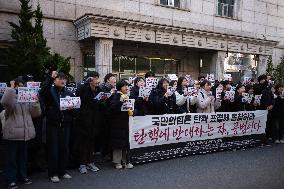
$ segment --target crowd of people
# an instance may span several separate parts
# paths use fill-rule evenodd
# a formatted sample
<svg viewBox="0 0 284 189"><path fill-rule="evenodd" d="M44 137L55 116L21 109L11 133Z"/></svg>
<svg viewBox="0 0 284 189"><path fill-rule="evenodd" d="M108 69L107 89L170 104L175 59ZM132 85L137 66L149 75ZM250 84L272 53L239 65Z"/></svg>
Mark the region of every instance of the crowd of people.
<svg viewBox="0 0 284 189"><path fill-rule="evenodd" d="M5 164L5 176L10 188L17 188L17 182L22 182L27 185L33 183L27 176L27 163L37 164L39 153L43 152L43 159L47 159L47 168L50 181L56 183L63 179L71 179L72 177L67 171L69 160L77 167L80 173L85 174L90 171L95 172L99 170L94 161L95 154L99 154L107 161L111 161L116 169L130 169L134 166L130 163L129 146L129 116L159 115L166 114L201 113L269 110L266 131L267 142L270 140L275 143L284 143L283 137L284 131L284 87L280 85L275 85L269 76L263 75L259 76L257 82L252 79L248 81L234 84L231 80L211 81L202 76L195 80L188 76L180 77L176 80L171 80L165 77L159 80L156 86L152 88L149 96L140 96L139 92L141 88L145 87L147 78L155 78L155 73L147 72L144 77L137 77L132 80L124 79L118 81L114 74L110 73L105 76L102 83L100 83L100 75L96 72L90 72L84 81L77 84L76 90L71 91L66 88L66 79L64 74L53 71L42 85L35 103L17 103L18 87L26 86L26 83L34 80L32 76L28 75L14 79L6 89L1 99L1 130L6 157ZM81 98L81 108L60 110L60 98L77 96ZM134 110L121 111L122 103L128 99L135 99ZM99 99L95 98L101 93L109 94ZM233 96L228 96L228 91L234 91ZM255 96L261 95L259 102Z"/></svg>

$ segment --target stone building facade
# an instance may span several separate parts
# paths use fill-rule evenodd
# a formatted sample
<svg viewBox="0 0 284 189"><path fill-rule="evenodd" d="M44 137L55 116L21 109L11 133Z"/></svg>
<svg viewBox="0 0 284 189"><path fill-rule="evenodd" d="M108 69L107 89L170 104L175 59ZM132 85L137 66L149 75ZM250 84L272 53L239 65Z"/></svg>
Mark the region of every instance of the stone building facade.
<svg viewBox="0 0 284 189"><path fill-rule="evenodd" d="M153 70L159 74L174 73L181 75L190 73L194 77L208 73L214 73L216 78L221 78L225 71L224 64L229 53L251 55L256 63L249 68L256 70L255 75L265 72L267 55L272 55L274 63L278 63L283 54L284 42L284 0L278 0L30 0L34 8L40 3L44 16L44 34L52 51L71 57L71 74L79 81L87 70L95 70L104 75L109 72L116 72L120 77L143 74L148 70ZM4 48L11 42L9 25L7 21L17 21L16 17L19 11L19 0L0 0L0 48ZM241 68L237 68L238 72L242 72Z"/></svg>

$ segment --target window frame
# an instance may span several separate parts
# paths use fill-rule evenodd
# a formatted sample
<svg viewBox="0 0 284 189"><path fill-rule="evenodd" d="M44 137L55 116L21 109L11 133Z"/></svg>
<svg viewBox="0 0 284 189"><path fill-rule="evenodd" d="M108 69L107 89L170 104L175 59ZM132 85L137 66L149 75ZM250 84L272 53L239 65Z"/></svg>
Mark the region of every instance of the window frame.
<svg viewBox="0 0 284 189"><path fill-rule="evenodd" d="M216 0L216 16L218 16L232 19L236 19L237 17L236 9L237 3L236 5L237 1L235 0L233 0L233 4L230 4L228 1L227 3L219 2L222 0ZM221 12L220 14L220 9L219 4L221 7ZM232 10L232 13L230 13L230 10ZM225 12L226 10L226 14ZM224 8L225 7L227 8ZM230 8L231 7L233 8Z"/></svg>

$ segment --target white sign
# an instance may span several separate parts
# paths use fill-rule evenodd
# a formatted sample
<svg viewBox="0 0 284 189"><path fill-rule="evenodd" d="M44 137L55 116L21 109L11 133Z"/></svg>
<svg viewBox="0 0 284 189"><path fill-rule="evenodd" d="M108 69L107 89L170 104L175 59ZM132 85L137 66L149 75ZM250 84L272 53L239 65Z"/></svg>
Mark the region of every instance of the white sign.
<svg viewBox="0 0 284 189"><path fill-rule="evenodd" d="M221 95L223 91L223 88L219 87L217 87L216 90L216 99L221 99Z"/></svg>
<svg viewBox="0 0 284 189"><path fill-rule="evenodd" d="M247 103L249 102L249 96L250 98L249 93L242 93L243 99L242 97L242 102Z"/></svg>
<svg viewBox="0 0 284 189"><path fill-rule="evenodd" d="M40 86L41 82L27 82L27 87L30 88L40 88Z"/></svg>
<svg viewBox="0 0 284 189"><path fill-rule="evenodd" d="M177 81L178 79L177 75L175 74L168 74L168 78L172 81Z"/></svg>
<svg viewBox="0 0 284 189"><path fill-rule="evenodd" d="M0 83L0 94L4 94L5 91L7 87L7 84L5 83Z"/></svg>
<svg viewBox="0 0 284 189"><path fill-rule="evenodd" d="M135 100L133 99L128 99L124 100L124 101L122 105L121 110L122 111L133 111L134 110L134 106Z"/></svg>
<svg viewBox="0 0 284 189"><path fill-rule="evenodd" d="M198 90L196 88L192 87L188 87L187 89L189 97L190 96L197 96L198 94Z"/></svg>
<svg viewBox="0 0 284 189"><path fill-rule="evenodd" d="M204 113L196 114L198 113L179 114L151 115L130 117L129 122L129 135L130 149L168 144L181 143L179 142L198 141L229 137L244 136L258 134L264 134L265 132L267 116L268 110L256 110L258 111L240 112L231 112L209 113Z"/></svg>
<svg viewBox="0 0 284 189"><path fill-rule="evenodd" d="M232 78L231 74L224 74L224 80L232 81Z"/></svg>
<svg viewBox="0 0 284 189"><path fill-rule="evenodd" d="M139 90L139 97L145 98L143 97L149 97L151 92L151 88L147 87L140 87Z"/></svg>
<svg viewBox="0 0 284 189"><path fill-rule="evenodd" d="M214 76L214 74L207 74L207 75L206 79L211 82L214 82L215 81Z"/></svg>
<svg viewBox="0 0 284 189"><path fill-rule="evenodd" d="M18 94L17 101L21 103L30 102L36 102L38 99L38 88L34 88L22 87L18 87Z"/></svg>
<svg viewBox="0 0 284 189"><path fill-rule="evenodd" d="M185 77L188 82L191 82L193 80L191 75L186 75Z"/></svg>
<svg viewBox="0 0 284 189"><path fill-rule="evenodd" d="M169 96L173 95L175 93L176 89L175 87L169 86L167 88L167 92Z"/></svg>
<svg viewBox="0 0 284 189"><path fill-rule="evenodd" d="M235 91L226 91L225 94L225 98L229 100L230 102L234 102Z"/></svg>
<svg viewBox="0 0 284 189"><path fill-rule="evenodd" d="M67 110L76 109L80 108L81 104L81 102L80 97L67 97L65 98L60 98L60 110Z"/></svg>
<svg viewBox="0 0 284 189"><path fill-rule="evenodd" d="M255 98L254 103L257 103L255 104L260 105L262 95L255 95L254 98Z"/></svg>
<svg viewBox="0 0 284 189"><path fill-rule="evenodd" d="M244 77L244 83L246 84L250 83L250 79L252 78L249 77Z"/></svg>
<svg viewBox="0 0 284 189"><path fill-rule="evenodd" d="M101 100L108 99L111 95L111 93L107 93L101 92L94 98L97 100Z"/></svg>
<svg viewBox="0 0 284 189"><path fill-rule="evenodd" d="M156 78L146 78L146 87L155 88L156 88L156 87L158 84L158 79Z"/></svg>

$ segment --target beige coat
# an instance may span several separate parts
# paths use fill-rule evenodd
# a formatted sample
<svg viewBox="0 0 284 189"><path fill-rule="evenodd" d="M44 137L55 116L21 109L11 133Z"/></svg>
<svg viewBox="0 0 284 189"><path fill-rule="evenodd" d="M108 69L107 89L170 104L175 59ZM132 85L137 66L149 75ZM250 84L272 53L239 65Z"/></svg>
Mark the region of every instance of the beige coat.
<svg viewBox="0 0 284 189"><path fill-rule="evenodd" d="M27 141L35 137L35 130L32 119L41 115L40 103L18 103L17 100L17 95L15 89L9 88L7 88L1 100L1 102L5 110L5 121L3 129L3 138L7 140L20 140Z"/></svg>
<svg viewBox="0 0 284 189"><path fill-rule="evenodd" d="M197 113L214 113L216 108L217 110L221 105L221 104L220 100L217 99L211 100L210 95L204 89L200 89L202 90L198 93L197 100Z"/></svg>

